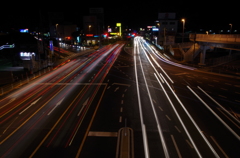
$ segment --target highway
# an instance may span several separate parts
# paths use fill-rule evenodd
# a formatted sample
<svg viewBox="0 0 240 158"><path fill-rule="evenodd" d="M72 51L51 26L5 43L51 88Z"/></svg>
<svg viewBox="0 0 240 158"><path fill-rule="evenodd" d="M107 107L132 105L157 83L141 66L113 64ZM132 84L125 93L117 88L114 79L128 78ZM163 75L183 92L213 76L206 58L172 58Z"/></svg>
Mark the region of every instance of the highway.
<svg viewBox="0 0 240 158"><path fill-rule="evenodd" d="M91 157L118 158L123 157L152 158L185 157L189 158L204 157L227 157L232 158L239 157L240 135L239 105L240 89L239 79L224 77L202 72L195 68L189 67L171 62L166 54L158 51L141 37L134 37L134 47L124 47L124 43L109 45L84 56L77 57L58 67L53 71L35 80L5 97L0 99L0 158L23 157L49 158L56 157L66 158L81 157Z"/></svg>

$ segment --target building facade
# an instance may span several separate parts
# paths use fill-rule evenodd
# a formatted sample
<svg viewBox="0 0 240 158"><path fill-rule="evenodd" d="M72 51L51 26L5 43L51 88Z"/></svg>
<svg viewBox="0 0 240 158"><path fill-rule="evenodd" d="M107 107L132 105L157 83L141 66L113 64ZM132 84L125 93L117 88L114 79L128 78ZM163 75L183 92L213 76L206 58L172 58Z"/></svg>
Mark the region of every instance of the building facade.
<svg viewBox="0 0 240 158"><path fill-rule="evenodd" d="M158 36L158 44L163 45L167 45L176 43L175 42L175 37L177 33L178 29L178 20L176 18L176 13L158 13L158 20L156 21L156 25L159 29Z"/></svg>

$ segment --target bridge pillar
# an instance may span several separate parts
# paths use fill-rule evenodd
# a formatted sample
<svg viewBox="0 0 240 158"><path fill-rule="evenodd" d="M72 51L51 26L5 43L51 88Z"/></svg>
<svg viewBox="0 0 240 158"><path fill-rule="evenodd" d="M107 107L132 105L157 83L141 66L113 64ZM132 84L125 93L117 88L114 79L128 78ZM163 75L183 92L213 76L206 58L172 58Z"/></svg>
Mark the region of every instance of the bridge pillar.
<svg viewBox="0 0 240 158"><path fill-rule="evenodd" d="M206 50L210 48L209 47L205 45L202 45L201 48L202 51L200 53L200 63L197 64L199 65L205 65L205 64Z"/></svg>

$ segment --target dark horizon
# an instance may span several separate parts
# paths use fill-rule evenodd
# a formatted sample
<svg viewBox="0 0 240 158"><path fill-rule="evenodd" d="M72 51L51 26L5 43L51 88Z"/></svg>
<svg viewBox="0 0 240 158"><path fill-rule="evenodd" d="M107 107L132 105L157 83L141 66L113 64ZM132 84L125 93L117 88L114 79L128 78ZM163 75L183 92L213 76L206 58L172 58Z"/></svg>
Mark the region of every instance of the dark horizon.
<svg viewBox="0 0 240 158"><path fill-rule="evenodd" d="M17 9L7 12L1 11L0 18L1 16L2 21L0 26L0 30L15 28L33 28L40 27L40 25L48 26L48 12L63 12L66 21L73 24L77 24L80 28L83 22L81 17L89 15L89 8L104 8L104 20L105 26L115 26L116 23L120 22L124 28L136 28L145 27L149 25L154 25L154 21L158 19L158 13L163 12L172 12L176 13L176 19L179 19L179 25L181 25L181 19L184 18L186 19L185 28L186 26L186 31L196 31L200 29L210 29L215 30L226 29L230 29L230 22L232 25L232 30L236 30L240 27L240 23L236 17L236 5L228 4L221 5L215 6L214 4L210 5L209 3L202 3L197 5L191 4L184 4L179 2L175 2L172 4L169 2L165 2L162 4L156 2L142 3L128 2L117 5L106 5L105 6L106 2L100 4L96 3L92 5L85 5L81 7L70 4L57 4L53 7L43 6L44 7L29 8L26 6L20 7Z"/></svg>

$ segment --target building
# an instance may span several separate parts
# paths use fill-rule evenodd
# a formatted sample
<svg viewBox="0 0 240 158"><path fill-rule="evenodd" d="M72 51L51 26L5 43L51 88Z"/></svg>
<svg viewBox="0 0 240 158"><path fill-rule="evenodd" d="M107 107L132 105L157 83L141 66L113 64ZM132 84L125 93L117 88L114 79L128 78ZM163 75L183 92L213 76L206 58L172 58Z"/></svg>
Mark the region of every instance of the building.
<svg viewBox="0 0 240 158"><path fill-rule="evenodd" d="M158 28L158 33L157 40L158 44L163 45L167 45L176 43L175 42L175 37L177 33L178 29L178 20L176 18L176 13L158 13L158 20L154 23L156 23L156 27Z"/></svg>
<svg viewBox="0 0 240 158"><path fill-rule="evenodd" d="M83 19L83 27L85 35L85 37L84 41L85 45L101 45L101 41L103 37L104 29L104 13L103 8L90 8L89 11L90 16L84 16Z"/></svg>

